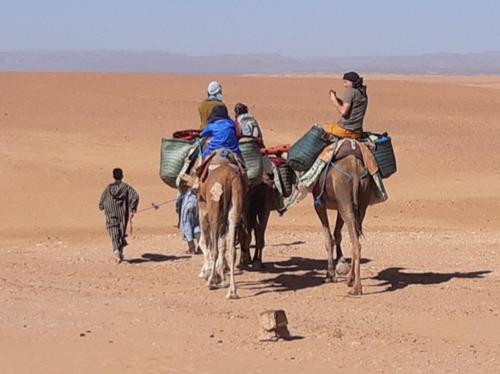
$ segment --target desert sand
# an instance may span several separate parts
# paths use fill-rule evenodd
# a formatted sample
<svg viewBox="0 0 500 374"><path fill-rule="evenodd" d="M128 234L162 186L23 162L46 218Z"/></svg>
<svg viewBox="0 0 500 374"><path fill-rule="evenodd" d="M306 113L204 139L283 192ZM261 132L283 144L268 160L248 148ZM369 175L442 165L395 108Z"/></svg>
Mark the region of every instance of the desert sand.
<svg viewBox="0 0 500 374"><path fill-rule="evenodd" d="M125 254L130 263L115 264L102 213L96 209L101 192L110 181L112 167L123 167L126 181L141 193L141 208L173 199L176 193L158 178L160 140L178 129L198 127L197 106L209 81L217 77L224 85L225 101L232 107L238 100L249 104L262 126L267 145L292 143L314 123L338 119L327 95L331 87L343 92L339 77L175 76L147 74L0 73L0 153L1 157L0 274L0 373L218 373L389 372L465 372L498 373L500 369L500 235L500 77L367 76L370 101L365 128L377 132L387 131L392 136L398 159L398 173L386 181L390 201L368 209L362 246L364 295L358 298L348 297L346 283L324 284L326 259L321 228L310 197L291 208L283 218L272 213L264 256L267 269L261 272L245 271L236 275L241 300L224 300L225 290L209 291L197 274L203 258L185 255L186 246L175 226L177 220L172 203L136 215L133 234ZM270 308L285 308L294 340L271 343L258 342L258 313Z"/></svg>

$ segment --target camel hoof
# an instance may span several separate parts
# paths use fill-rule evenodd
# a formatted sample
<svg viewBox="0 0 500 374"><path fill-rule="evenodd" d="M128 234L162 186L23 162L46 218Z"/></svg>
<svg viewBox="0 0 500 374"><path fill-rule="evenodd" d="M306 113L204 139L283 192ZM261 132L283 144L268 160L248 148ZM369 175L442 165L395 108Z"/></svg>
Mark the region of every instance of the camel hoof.
<svg viewBox="0 0 500 374"><path fill-rule="evenodd" d="M253 262L252 263L252 268L256 270L260 270L265 269L265 268L264 264L260 261L255 261Z"/></svg>
<svg viewBox="0 0 500 374"><path fill-rule="evenodd" d="M363 293L361 289L355 289L351 290L348 294L351 296L361 296Z"/></svg>
<svg viewBox="0 0 500 374"><path fill-rule="evenodd" d="M236 266L241 270L246 269L252 264L250 263L252 262L244 260L246 261L240 261L240 263Z"/></svg>
<svg viewBox="0 0 500 374"><path fill-rule="evenodd" d="M222 288L228 288L230 286L229 282L226 281L222 282L221 282L216 286L221 289Z"/></svg>
<svg viewBox="0 0 500 374"><path fill-rule="evenodd" d="M231 292L226 295L226 299L230 300L234 300L239 299L239 297L236 292L232 293Z"/></svg>
<svg viewBox="0 0 500 374"><path fill-rule="evenodd" d="M324 280L324 283L332 283L335 281L332 279L335 279L331 276L326 276Z"/></svg>

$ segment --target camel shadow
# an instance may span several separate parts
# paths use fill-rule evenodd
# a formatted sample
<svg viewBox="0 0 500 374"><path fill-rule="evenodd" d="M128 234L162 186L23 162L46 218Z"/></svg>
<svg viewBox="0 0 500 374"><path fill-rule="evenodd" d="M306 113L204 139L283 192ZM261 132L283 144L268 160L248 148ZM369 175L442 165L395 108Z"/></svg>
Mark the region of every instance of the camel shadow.
<svg viewBox="0 0 500 374"><path fill-rule="evenodd" d="M257 291L249 297L254 297L268 293L297 291L303 289L320 286L320 285L324 284L324 276L316 271L309 271L304 274L281 274L275 277L257 281L248 281L240 283L242 287L250 290Z"/></svg>
<svg viewBox="0 0 500 374"><path fill-rule="evenodd" d="M382 281L377 287L382 286L387 286L384 290L375 292L373 294L379 293L392 292L405 288L410 285L434 285L448 282L453 279L481 279L491 272L490 270L485 271L465 272L443 273L425 272L427 273L411 273L403 272L404 268L392 267L381 271L371 279Z"/></svg>
<svg viewBox="0 0 500 374"><path fill-rule="evenodd" d="M167 255L148 253L144 253L141 258L126 260L129 264L139 264L149 262L158 262L175 261L184 259L191 258L191 256L183 256Z"/></svg>
<svg viewBox="0 0 500 374"><path fill-rule="evenodd" d="M291 257L289 260L273 262L266 263L266 268L261 271L270 274L278 274L274 277L256 281L248 281L240 283L242 287L257 291L250 297L253 297L272 292L294 292L300 290L319 286L324 284L327 266L327 260L322 260L299 257ZM370 259L362 259L364 263L370 262Z"/></svg>
<svg viewBox="0 0 500 374"><path fill-rule="evenodd" d="M281 273L301 271L316 271L320 272L322 271L326 272L328 261L325 259L314 259L299 257L294 256L287 260L282 261L268 262L265 263L263 269L255 269L249 268L244 270L251 271L256 271L266 273L273 273L271 274ZM361 264L365 264L370 262L373 260L366 258L361 258ZM350 264L352 259L345 257L346 261Z"/></svg>

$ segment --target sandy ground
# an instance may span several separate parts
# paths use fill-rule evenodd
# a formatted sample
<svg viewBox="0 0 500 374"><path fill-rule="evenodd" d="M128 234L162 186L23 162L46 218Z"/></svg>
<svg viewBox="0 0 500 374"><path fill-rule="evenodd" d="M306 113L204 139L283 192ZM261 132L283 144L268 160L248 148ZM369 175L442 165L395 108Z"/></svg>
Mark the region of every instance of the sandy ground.
<svg viewBox="0 0 500 374"><path fill-rule="evenodd" d="M125 253L130 262L115 266L102 215L96 205L114 166L124 167L126 180L140 192L142 208L174 198L176 192L163 184L158 175L160 139L176 129L197 127L197 105L209 80L217 78L223 81L227 103L248 102L261 123L268 145L293 142L314 123L336 120L327 92L332 87L342 92L340 80L330 77L181 77L156 75L64 74L0 73L0 153L1 157L0 274L0 373L122 373L197 372L284 373L322 371L362 372L467 372L496 373L500 371L500 259L499 255L500 202L500 78L368 76L370 103L366 129L390 132L397 150L399 171L386 182L391 200L368 211L365 227L362 273L365 295L359 298L348 297L345 283L323 284L326 262L320 226L310 198L293 207L284 217L272 216L265 251L266 271L238 273L240 301L225 301L225 290L209 291L197 275L202 258L188 256L176 227L172 204L138 214L134 222L134 234ZM275 343L259 343L258 313L269 308L285 308L294 340Z"/></svg>

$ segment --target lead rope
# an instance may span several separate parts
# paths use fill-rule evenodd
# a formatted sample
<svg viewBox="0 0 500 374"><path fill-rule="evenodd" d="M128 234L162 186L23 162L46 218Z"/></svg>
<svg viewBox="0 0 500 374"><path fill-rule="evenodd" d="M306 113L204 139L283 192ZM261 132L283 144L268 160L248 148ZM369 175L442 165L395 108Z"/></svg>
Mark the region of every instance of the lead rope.
<svg viewBox="0 0 500 374"><path fill-rule="evenodd" d="M146 208L140 210L135 213L136 214L147 211L153 209L157 210L162 206L169 203L173 202L177 200L177 198L173 198L175 199L168 200L158 204L152 202L150 207ZM129 225L130 229L129 231L129 235L132 235L133 233L133 216L131 215L129 215Z"/></svg>

